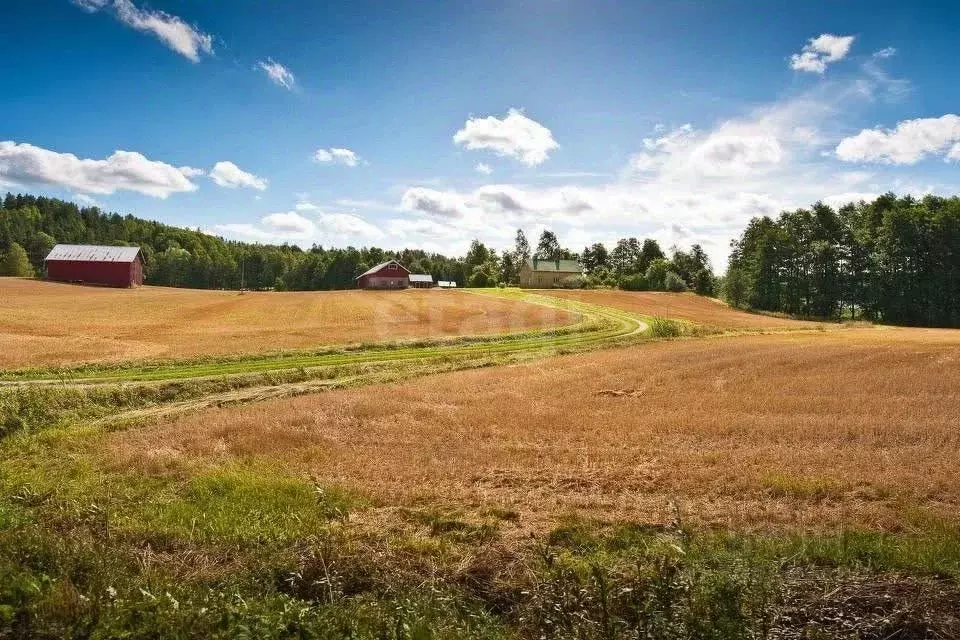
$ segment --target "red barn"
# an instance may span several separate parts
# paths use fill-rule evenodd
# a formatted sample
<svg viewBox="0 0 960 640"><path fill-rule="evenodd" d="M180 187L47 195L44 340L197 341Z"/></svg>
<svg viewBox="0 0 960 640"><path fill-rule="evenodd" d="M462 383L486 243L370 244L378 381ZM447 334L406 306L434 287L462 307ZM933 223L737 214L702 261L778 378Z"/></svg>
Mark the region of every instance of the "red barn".
<svg viewBox="0 0 960 640"><path fill-rule="evenodd" d="M139 247L80 245L57 244L46 257L45 264L48 279L67 282L77 282L119 287L130 287L143 285L143 261Z"/></svg>
<svg viewBox="0 0 960 640"><path fill-rule="evenodd" d="M410 286L409 276L410 272L396 260L390 260L373 267L356 278L358 288L366 289L404 289Z"/></svg>

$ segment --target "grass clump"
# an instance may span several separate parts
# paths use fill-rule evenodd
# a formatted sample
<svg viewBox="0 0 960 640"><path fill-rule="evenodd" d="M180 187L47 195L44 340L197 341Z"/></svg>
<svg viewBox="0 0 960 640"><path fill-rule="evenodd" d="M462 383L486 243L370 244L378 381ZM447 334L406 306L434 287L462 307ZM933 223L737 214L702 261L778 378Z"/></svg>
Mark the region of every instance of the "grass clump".
<svg viewBox="0 0 960 640"><path fill-rule="evenodd" d="M648 323L649 327L649 332L651 336L659 338L671 338L683 336L685 331L684 324L678 321L654 315Z"/></svg>

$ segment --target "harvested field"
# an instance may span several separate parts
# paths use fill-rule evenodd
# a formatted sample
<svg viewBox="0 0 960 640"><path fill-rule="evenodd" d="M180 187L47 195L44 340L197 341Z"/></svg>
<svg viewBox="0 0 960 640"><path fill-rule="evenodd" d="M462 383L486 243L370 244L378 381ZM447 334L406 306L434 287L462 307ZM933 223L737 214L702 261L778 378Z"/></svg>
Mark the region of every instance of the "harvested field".
<svg viewBox="0 0 960 640"><path fill-rule="evenodd" d="M197 463L255 457L275 458L292 470L362 492L384 505L430 505L480 511L494 507L519 512L523 528L540 529L571 513L601 518L662 522L672 517L668 505L675 501L690 521L727 526L826 528L849 524L892 529L908 527L924 514L956 520L960 495L960 331L902 329L849 329L841 331L747 336L658 343L515 366L446 374L403 384L335 392L244 407L211 410L162 425L112 435L107 457L121 467L156 473L176 473Z"/></svg>
<svg viewBox="0 0 960 640"><path fill-rule="evenodd" d="M808 322L744 312L730 307L719 301L690 293L682 294L662 292L633 292L614 290L549 290L545 295L591 303L645 315L657 315L669 318L685 320L712 327L731 329L774 329L812 327L819 323Z"/></svg>
<svg viewBox="0 0 960 640"><path fill-rule="evenodd" d="M421 290L394 291L280 292L236 292L147 287L123 290L0 277L0 368L219 354L250 353L315 347L320 345L434 337L501 333L572 324L577 316L557 309L457 291Z"/></svg>

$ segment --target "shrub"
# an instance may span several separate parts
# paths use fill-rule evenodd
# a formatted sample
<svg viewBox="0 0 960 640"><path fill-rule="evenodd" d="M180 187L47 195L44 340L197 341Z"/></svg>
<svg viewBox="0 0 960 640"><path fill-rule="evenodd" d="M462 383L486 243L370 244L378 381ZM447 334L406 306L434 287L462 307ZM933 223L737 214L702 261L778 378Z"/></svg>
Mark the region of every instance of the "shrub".
<svg viewBox="0 0 960 640"><path fill-rule="evenodd" d="M674 292L682 292L687 291L687 285L683 278L673 271L670 271L665 274L663 285L663 290Z"/></svg>
<svg viewBox="0 0 960 640"><path fill-rule="evenodd" d="M684 333L684 328L682 324L676 321L658 316L654 316L649 323L650 330L650 334L655 337L665 338L678 337Z"/></svg>
<svg viewBox="0 0 960 640"><path fill-rule="evenodd" d="M645 275L648 287L652 290L663 290L665 287L666 274L672 270L672 263L664 259L655 259L650 264Z"/></svg>
<svg viewBox="0 0 960 640"><path fill-rule="evenodd" d="M618 285L621 289L629 291L644 291L649 289L648 283L646 277L641 274L626 275L619 279Z"/></svg>
<svg viewBox="0 0 960 640"><path fill-rule="evenodd" d="M562 280L558 283L559 288L570 289L579 289L586 288L587 280L582 276L570 276Z"/></svg>

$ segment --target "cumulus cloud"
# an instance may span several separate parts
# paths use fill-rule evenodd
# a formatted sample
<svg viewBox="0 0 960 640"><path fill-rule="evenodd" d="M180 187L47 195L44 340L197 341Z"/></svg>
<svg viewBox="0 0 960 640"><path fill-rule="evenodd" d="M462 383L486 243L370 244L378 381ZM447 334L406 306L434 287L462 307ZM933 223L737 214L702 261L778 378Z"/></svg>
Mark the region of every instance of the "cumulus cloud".
<svg viewBox="0 0 960 640"><path fill-rule="evenodd" d="M465 205L462 199L456 195L432 189L420 187L407 188L401 199L401 208L408 211L417 211L444 218L457 218L462 216Z"/></svg>
<svg viewBox="0 0 960 640"><path fill-rule="evenodd" d="M283 65L269 58L265 61L258 61L257 65L268 77L273 82L279 86L292 91L296 85L296 80L294 74Z"/></svg>
<svg viewBox="0 0 960 640"><path fill-rule="evenodd" d="M321 163L330 163L341 164L350 167L357 167L361 158L352 150L344 148L334 148L332 147L327 149L323 148L318 149L314 155L314 160Z"/></svg>
<svg viewBox="0 0 960 640"><path fill-rule="evenodd" d="M799 95L783 99L702 128L689 124L656 128L630 158L622 172L608 180L577 180L595 174L570 174L565 184L488 184L472 189L411 186L402 192L400 205L407 215L385 223L390 237L405 238L417 246L440 245L443 251L463 250L474 236L498 248L510 247L514 230L520 227L532 238L546 227L558 233L564 245L575 248L597 241L612 245L618 238L632 236L657 238L665 248L674 242L684 245L700 242L719 270L725 267L730 242L753 216L777 215L784 210L807 206L818 200L835 203L857 200L891 189L914 193L907 185L899 186L885 176L863 171L843 171L832 152L850 122L871 105L871 98L859 90L858 81L872 86L881 82L861 68L860 74L828 84L820 83ZM960 159L960 140L955 141L956 153Z"/></svg>
<svg viewBox="0 0 960 640"><path fill-rule="evenodd" d="M239 223L219 224L214 227L215 231L234 236L266 241L305 241L310 239L315 235L316 227L312 221L293 211L268 214L260 219L259 224Z"/></svg>
<svg viewBox="0 0 960 640"><path fill-rule="evenodd" d="M313 222L295 212L283 212L270 214L261 219L261 224L266 228L279 235L287 235L292 237L309 236L313 234L315 227Z"/></svg>
<svg viewBox="0 0 960 640"><path fill-rule="evenodd" d="M366 246L382 240L386 237L381 229L357 215L334 212L322 212L318 206L309 203L299 203L294 211L273 213L263 217L256 223L233 223L216 225L213 231L233 236L270 242L291 242L299 244L316 243L340 246L350 245L357 246ZM309 211L310 217L301 214Z"/></svg>
<svg viewBox="0 0 960 640"><path fill-rule="evenodd" d="M468 119L463 128L456 132L453 138L453 142L470 150L484 149L493 151L499 155L512 157L529 166L537 166L546 161L550 153L559 147L550 130L539 123L527 117L521 110L509 109L507 116L501 119L494 116Z"/></svg>
<svg viewBox="0 0 960 640"><path fill-rule="evenodd" d="M74 4L91 13L106 9L110 10L123 23L136 30L153 35L174 51L194 62L198 62L202 54L213 55L212 36L187 23L178 17L161 11L152 11L138 8L129 0L74 0Z"/></svg>
<svg viewBox="0 0 960 640"><path fill-rule="evenodd" d="M353 244L364 244L382 239L385 234L377 227L358 216L344 213L323 213L318 216L318 225L321 240L328 243L338 244L342 243Z"/></svg>
<svg viewBox="0 0 960 640"><path fill-rule="evenodd" d="M162 162L150 160L140 153L118 150L105 159L82 159L70 153L58 153L29 144L4 141L0 143L0 178L19 184L34 184L59 186L82 192L98 194L111 194L119 190L131 191L164 199L174 193L195 191L198 187L189 179L191 175L176 167Z"/></svg>
<svg viewBox="0 0 960 640"><path fill-rule="evenodd" d="M947 114L937 118L922 118L902 121L892 129L876 128L863 130L854 136L848 137L840 141L835 150L836 156L842 160L849 162L868 162L903 165L912 165L929 155L945 154L947 160L960 160L960 150L957 145L960 141L960 116L953 114Z"/></svg>
<svg viewBox="0 0 960 640"><path fill-rule="evenodd" d="M828 65L843 59L848 54L854 40L855 36L839 36L825 33L809 40L799 54L793 54L790 59L790 65L793 70L822 74L826 71Z"/></svg>
<svg viewBox="0 0 960 640"><path fill-rule="evenodd" d="M209 175L210 177L218 186L228 188L251 188L259 190L265 190L268 185L268 181L253 174L242 170L234 162L222 161L216 163Z"/></svg>
<svg viewBox="0 0 960 640"><path fill-rule="evenodd" d="M474 166L475 171L484 175L491 175L493 172L493 168L485 163L479 163Z"/></svg>
<svg viewBox="0 0 960 640"><path fill-rule="evenodd" d="M73 199L77 202L84 205L89 206L99 206L99 202L87 194L79 193L73 195Z"/></svg>

